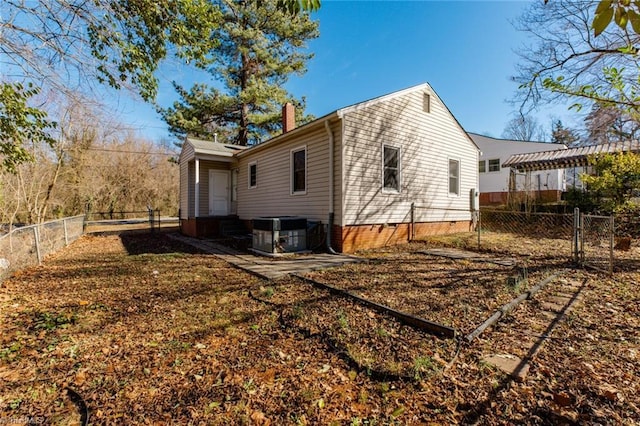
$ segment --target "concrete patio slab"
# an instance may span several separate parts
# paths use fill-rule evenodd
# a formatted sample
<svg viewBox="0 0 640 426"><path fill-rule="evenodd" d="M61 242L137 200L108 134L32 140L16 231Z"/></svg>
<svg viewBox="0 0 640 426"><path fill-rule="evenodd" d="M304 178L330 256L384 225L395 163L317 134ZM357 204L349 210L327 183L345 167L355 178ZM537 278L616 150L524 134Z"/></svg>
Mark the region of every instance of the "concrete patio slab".
<svg viewBox="0 0 640 426"><path fill-rule="evenodd" d="M262 278L270 280L278 279L291 274L303 274L314 271L340 266L350 263L366 262L366 259L350 255L339 254L335 255L325 253L297 255L289 257L276 258L259 256L239 251L210 240L204 240L188 237L178 234L170 234L169 236L174 239L190 245L215 256L233 265Z"/></svg>

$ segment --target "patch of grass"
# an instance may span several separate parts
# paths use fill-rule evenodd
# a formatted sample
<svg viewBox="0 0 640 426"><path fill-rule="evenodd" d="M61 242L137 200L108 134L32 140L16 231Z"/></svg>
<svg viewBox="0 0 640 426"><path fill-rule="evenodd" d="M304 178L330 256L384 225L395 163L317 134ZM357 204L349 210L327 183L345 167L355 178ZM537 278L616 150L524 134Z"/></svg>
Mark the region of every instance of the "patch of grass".
<svg viewBox="0 0 640 426"><path fill-rule="evenodd" d="M339 310L337 314L338 318L337 319L339 325L342 330L348 330L349 326L348 321L344 312L345 311Z"/></svg>
<svg viewBox="0 0 640 426"><path fill-rule="evenodd" d="M389 333L382 327L378 327L376 330L376 334L380 337L388 337L389 335Z"/></svg>
<svg viewBox="0 0 640 426"><path fill-rule="evenodd" d="M270 298L273 296L275 291L274 291L273 287L261 287L260 290L261 290L261 294L263 297Z"/></svg>
<svg viewBox="0 0 640 426"><path fill-rule="evenodd" d="M90 305L89 304L89 309L92 310L102 310L106 311L110 309L108 306L102 303L98 302L99 303L94 303Z"/></svg>
<svg viewBox="0 0 640 426"><path fill-rule="evenodd" d="M414 359L413 370L415 380L421 380L434 374L438 369L437 365L430 356L422 356Z"/></svg>
<svg viewBox="0 0 640 426"><path fill-rule="evenodd" d="M49 331L61 328L66 328L77 322L78 316L74 313L60 313L38 312L34 312L33 317L33 323L31 328L34 330L45 330Z"/></svg>
<svg viewBox="0 0 640 426"><path fill-rule="evenodd" d="M519 268L511 275L507 277L506 285L509 290L516 293L520 292L523 288L527 286L528 282L528 271L526 267Z"/></svg>
<svg viewBox="0 0 640 426"><path fill-rule="evenodd" d="M169 350L182 351L187 351L192 347L192 343L188 342L184 342L177 340L169 340L171 341L167 342L167 346Z"/></svg>
<svg viewBox="0 0 640 426"><path fill-rule="evenodd" d="M19 358L19 352L22 347L21 342L13 342L10 346L0 349L0 360L6 361L15 360Z"/></svg>
<svg viewBox="0 0 640 426"><path fill-rule="evenodd" d="M304 308L299 304L295 304L292 310L292 317L295 319L300 319L304 317Z"/></svg>

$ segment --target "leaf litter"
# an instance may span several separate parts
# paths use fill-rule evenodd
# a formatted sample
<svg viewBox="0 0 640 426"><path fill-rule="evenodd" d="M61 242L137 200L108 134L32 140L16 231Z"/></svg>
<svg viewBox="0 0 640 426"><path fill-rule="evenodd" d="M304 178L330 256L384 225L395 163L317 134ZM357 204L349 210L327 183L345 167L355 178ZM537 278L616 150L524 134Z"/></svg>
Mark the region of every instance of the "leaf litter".
<svg viewBox="0 0 640 426"><path fill-rule="evenodd" d="M47 424L81 424L84 403L91 424L127 423L232 424L428 424L598 423L634 424L640 421L638 272L631 270L610 277L578 270L569 272L573 279L588 278L588 285L574 309L560 322L533 361L530 374L523 383L513 382L507 375L480 361L486 353L509 353L525 337L522 330L534 330L535 304L525 303L471 345L460 346L456 340L437 338L292 277L269 283L159 234L155 235L85 236L49 259L42 266L20 271L0 286L0 418L44 419ZM508 278L518 271L496 265L438 258L418 253L430 244L415 244L366 252L369 262L310 274L312 278L345 289L397 309L470 332L496 308L549 273L549 259L539 259L529 253L518 258L528 269L527 281L511 285Z"/></svg>

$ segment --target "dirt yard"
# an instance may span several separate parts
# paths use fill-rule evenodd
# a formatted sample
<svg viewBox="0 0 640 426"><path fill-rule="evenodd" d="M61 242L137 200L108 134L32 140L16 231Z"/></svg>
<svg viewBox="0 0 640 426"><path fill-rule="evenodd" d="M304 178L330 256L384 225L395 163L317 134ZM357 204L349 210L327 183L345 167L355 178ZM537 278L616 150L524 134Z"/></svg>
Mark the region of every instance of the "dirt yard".
<svg viewBox="0 0 640 426"><path fill-rule="evenodd" d="M88 417L88 424L341 424L639 424L640 416L640 274L631 261L613 278L587 271L569 269L562 278L586 283L573 309L540 336L537 321L540 303L556 293L555 281L469 345L462 340L438 338L295 278L272 282L260 280L209 255L201 254L162 235L85 236L38 267L24 270L0 285L0 423L79 424ZM564 257L553 256L554 242L532 241L523 246L498 236L484 248L487 255L514 257L517 267L442 258L421 253L436 246L471 246L471 237L464 236L361 253L370 262L314 273L310 277L386 305L457 329L462 337L474 329L496 309L550 274L569 266ZM533 336L543 343L525 380L520 382L481 360L488 354L511 354L524 338Z"/></svg>

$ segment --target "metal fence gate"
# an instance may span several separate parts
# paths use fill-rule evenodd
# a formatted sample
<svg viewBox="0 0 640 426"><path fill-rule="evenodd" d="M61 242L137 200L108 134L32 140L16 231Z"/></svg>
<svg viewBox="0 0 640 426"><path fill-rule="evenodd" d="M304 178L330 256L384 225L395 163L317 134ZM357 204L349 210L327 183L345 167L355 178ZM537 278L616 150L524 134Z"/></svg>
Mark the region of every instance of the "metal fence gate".
<svg viewBox="0 0 640 426"><path fill-rule="evenodd" d="M589 267L609 274L613 274L615 225L613 216L600 216L580 213L576 208L574 215L574 261L579 264L585 267Z"/></svg>

